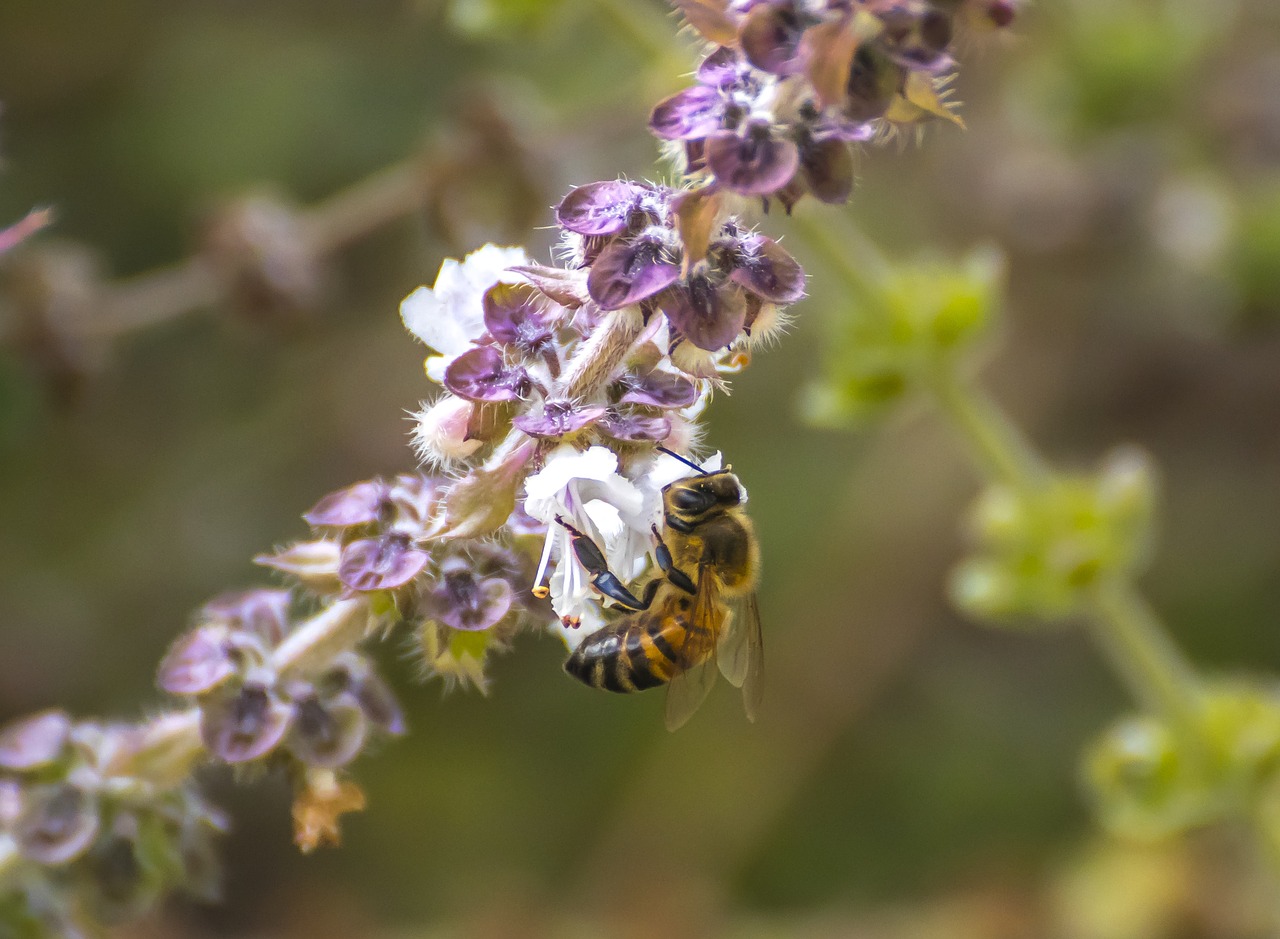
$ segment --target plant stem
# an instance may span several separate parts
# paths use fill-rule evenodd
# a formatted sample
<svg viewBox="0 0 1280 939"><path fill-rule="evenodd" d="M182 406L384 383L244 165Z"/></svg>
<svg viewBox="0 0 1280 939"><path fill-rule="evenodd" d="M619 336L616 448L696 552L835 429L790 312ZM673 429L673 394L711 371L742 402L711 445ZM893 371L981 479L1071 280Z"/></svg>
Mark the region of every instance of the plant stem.
<svg viewBox="0 0 1280 939"><path fill-rule="evenodd" d="M931 385L934 401L967 445L975 461L987 476L1000 481L1020 492L1026 492L1043 487L1051 476L1051 471L1017 427L990 398L972 383L960 377L955 370L944 365L938 368Z"/></svg>
<svg viewBox="0 0 1280 939"><path fill-rule="evenodd" d="M1195 749L1203 749L1196 719L1200 709L1201 691L1194 669L1172 642L1160 620L1129 579L1117 577L1104 580L1088 593L1088 627L1093 641L1132 694L1142 704L1169 721ZM1022 492L1036 491L1052 481L1053 471L997 405L970 382L961 379L952 368L942 366L930 386L936 404L968 446L983 474Z"/></svg>
<svg viewBox="0 0 1280 939"><path fill-rule="evenodd" d="M1115 672L1121 676L1136 699L1153 712L1161 715L1191 743L1200 740L1199 714L1203 694L1199 677L1171 640L1158 616L1129 580L1118 578L1102 580L1090 593L1088 626L1094 641Z"/></svg>

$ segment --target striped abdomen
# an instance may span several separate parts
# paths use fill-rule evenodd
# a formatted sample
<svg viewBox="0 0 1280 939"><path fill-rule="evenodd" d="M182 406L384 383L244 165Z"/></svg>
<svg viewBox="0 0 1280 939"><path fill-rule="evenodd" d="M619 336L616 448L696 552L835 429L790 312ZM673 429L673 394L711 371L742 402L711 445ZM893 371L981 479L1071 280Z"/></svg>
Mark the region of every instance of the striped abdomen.
<svg viewBox="0 0 1280 939"><path fill-rule="evenodd" d="M682 598L678 605L684 608L661 615L653 611L632 614L587 636L565 663L565 671L591 687L627 694L667 683L686 668L680 662L680 653L687 637L690 602Z"/></svg>

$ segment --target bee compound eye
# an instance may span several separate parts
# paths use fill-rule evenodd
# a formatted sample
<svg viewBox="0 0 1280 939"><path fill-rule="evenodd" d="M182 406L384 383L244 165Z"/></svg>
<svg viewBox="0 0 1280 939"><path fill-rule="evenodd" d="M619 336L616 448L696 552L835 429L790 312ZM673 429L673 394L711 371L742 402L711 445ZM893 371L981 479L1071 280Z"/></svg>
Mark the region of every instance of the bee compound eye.
<svg viewBox="0 0 1280 939"><path fill-rule="evenodd" d="M686 488L675 491L672 495L672 506L683 513L700 513L710 508L714 500L710 494L698 489Z"/></svg>

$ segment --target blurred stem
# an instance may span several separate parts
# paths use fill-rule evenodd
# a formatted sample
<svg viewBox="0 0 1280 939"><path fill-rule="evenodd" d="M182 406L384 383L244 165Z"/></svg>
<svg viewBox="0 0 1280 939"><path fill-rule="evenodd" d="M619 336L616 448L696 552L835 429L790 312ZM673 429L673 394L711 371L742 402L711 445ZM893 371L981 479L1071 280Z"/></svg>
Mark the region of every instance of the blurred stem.
<svg viewBox="0 0 1280 939"><path fill-rule="evenodd" d="M937 369L930 386L936 404L964 440L975 460L988 477L997 479L1014 489L1023 492L1043 487L1051 476L1051 471L1017 427L982 390L944 364Z"/></svg>
<svg viewBox="0 0 1280 939"><path fill-rule="evenodd" d="M1167 720L1195 749L1203 749L1197 722L1201 698L1200 683L1192 666L1175 646L1157 615L1128 579L1112 578L1102 581L1088 594L1088 626L1093 640L1108 663L1139 702ZM969 448L984 475L1023 493L1043 488L1052 481L1054 473L1008 417L985 393L945 364L938 369L929 386L938 407Z"/></svg>
<svg viewBox="0 0 1280 939"><path fill-rule="evenodd" d="M417 156L385 168L332 195L303 214L302 225L312 249L318 255L329 255L348 244L358 242L379 229L405 216L419 211L434 183L424 160Z"/></svg>
<svg viewBox="0 0 1280 939"><path fill-rule="evenodd" d="M1134 696L1151 711L1163 715L1173 727L1181 729L1184 738L1200 746L1199 718L1203 693L1199 677L1171 640L1158 616L1131 582L1117 577L1101 581L1090 593L1088 624L1095 643L1111 666L1126 682Z"/></svg>
<svg viewBox="0 0 1280 939"><path fill-rule="evenodd" d="M824 258L855 292L861 295L874 292L885 279L891 269L890 261L846 214L830 212L819 219L807 213L792 215L791 225L806 242Z"/></svg>

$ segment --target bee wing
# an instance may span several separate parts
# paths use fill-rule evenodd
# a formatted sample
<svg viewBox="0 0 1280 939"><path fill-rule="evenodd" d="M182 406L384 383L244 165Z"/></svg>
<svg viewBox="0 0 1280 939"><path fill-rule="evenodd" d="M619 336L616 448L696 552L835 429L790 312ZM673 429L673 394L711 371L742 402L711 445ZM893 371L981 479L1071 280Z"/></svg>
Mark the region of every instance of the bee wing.
<svg viewBox="0 0 1280 939"><path fill-rule="evenodd" d="M668 685L665 703L665 723L668 731L675 731L686 723L707 697L716 680L717 668L710 659L701 664L677 674Z"/></svg>
<svg viewBox="0 0 1280 939"><path fill-rule="evenodd" d="M762 697L763 685L763 643L757 596L753 591L734 603L732 613L718 646L717 657L720 670L731 684L743 690L744 706L748 719L754 721Z"/></svg>
<svg viewBox="0 0 1280 939"><path fill-rule="evenodd" d="M719 582L715 575L703 567L699 573L697 589L685 639L678 655L680 670L669 683L666 700L666 726L672 732L687 722L708 695L716 680L717 670L715 663L717 642L724 626L727 614L721 602Z"/></svg>

